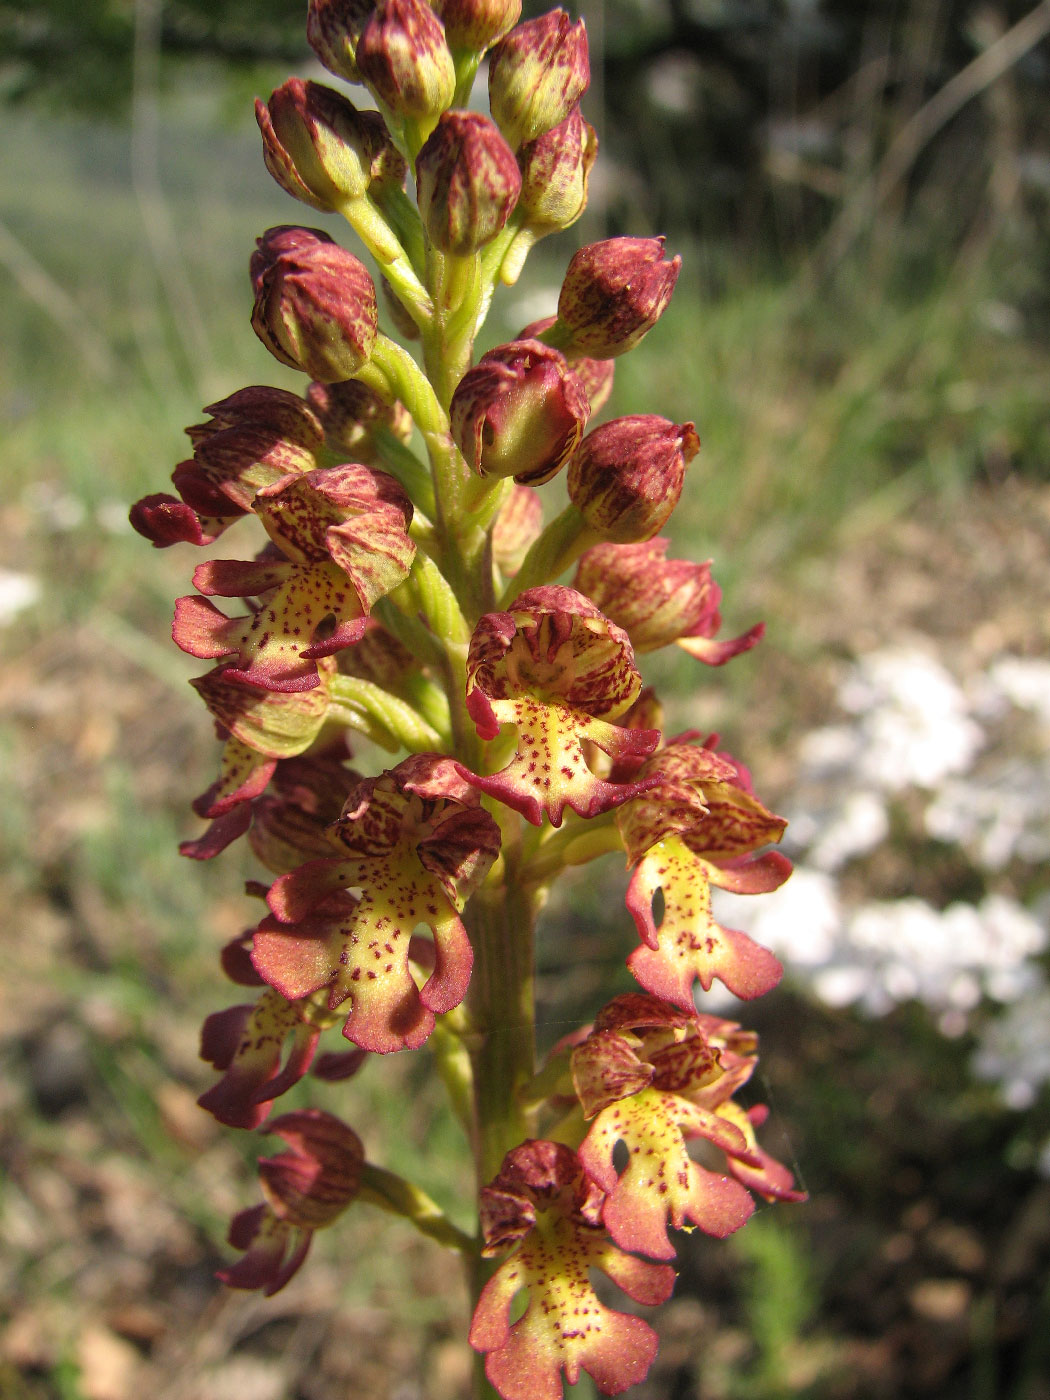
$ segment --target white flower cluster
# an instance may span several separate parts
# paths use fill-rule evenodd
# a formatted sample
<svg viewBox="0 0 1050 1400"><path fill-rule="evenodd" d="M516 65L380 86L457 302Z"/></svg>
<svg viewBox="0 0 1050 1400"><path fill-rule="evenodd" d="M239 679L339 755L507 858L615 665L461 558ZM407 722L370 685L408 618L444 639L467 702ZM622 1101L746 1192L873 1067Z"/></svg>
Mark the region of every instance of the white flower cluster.
<svg viewBox="0 0 1050 1400"><path fill-rule="evenodd" d="M876 1016L909 999L919 999L937 1013L942 1031L955 1036L967 1028L969 1014L984 1000L1010 1008L990 1021L974 1064L978 1075L998 1082L1011 1105L1031 1101L1042 1081L1050 1082L1050 987L1039 959L1048 947L1049 898L1038 915L1005 893L989 893L975 903L955 902L940 910L920 898L850 901L841 877L849 863L892 841L895 804L918 805L926 838L960 847L984 883L1010 866L1036 867L1050 856L1050 663L1005 656L974 684L962 688L939 661L918 649L886 648L862 658L844 679L837 700L851 720L812 731L800 746L799 808L791 813L785 848L797 863L793 878L774 894L745 901L721 895L718 913L779 954L792 978L806 983L825 1004L856 1005Z"/></svg>

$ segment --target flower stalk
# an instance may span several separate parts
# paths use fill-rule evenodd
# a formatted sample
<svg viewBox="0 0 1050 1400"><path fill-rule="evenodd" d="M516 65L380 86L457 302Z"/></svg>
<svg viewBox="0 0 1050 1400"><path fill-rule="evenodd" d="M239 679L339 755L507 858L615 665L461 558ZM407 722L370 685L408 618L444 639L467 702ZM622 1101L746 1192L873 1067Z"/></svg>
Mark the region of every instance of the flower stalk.
<svg viewBox="0 0 1050 1400"><path fill-rule="evenodd" d="M282 1115L269 1124L289 1150L259 1163L263 1201L234 1218L229 1243L244 1256L220 1274L228 1286L278 1291L303 1263L314 1231L369 1202L463 1257L474 1303L475 1397L556 1398L586 1370L602 1393L617 1394L644 1378L658 1347L649 1324L598 1299L590 1275L599 1270L638 1304L661 1303L673 1285L671 1232L694 1225L721 1237L742 1225L759 1197L799 1200L788 1173L757 1145L763 1112L732 1101L756 1065L754 1037L702 1008L714 978L745 998L769 992L781 973L774 956L713 918L710 886L755 893L781 884L790 866L772 850L785 825L757 799L744 766L691 735L669 739L636 657L671 644L716 667L757 643L762 625L725 642L711 565L667 558L660 532L700 444L694 427L647 414L593 423L612 391L613 361L655 328L679 276L660 239L608 239L572 256L555 314L478 357L475 342L497 287L518 280L534 242L571 225L583 209L597 142L580 109L589 76L585 28L560 10L519 24L519 0L309 0L308 41L338 80L366 86L377 110L360 109L338 90L292 78L256 108L267 167L293 199L344 216L375 271L319 230L288 225L265 232L252 259L253 329L277 360L310 376L302 394L253 386L211 406L167 492L136 503L131 523L157 547L209 544L243 515L257 523L255 557L202 563L176 607L174 641L211 665L194 683L224 739L217 779L193 806L210 825L182 851L209 860L243 836L271 877L262 918L223 952L222 968L246 998L206 1020L201 1054L220 1074L200 1102L231 1128L265 1130L272 1101L308 1075L348 1081L378 1056L430 1046L475 1167L462 1196L478 1208L476 1232L460 1229L419 1187L372 1161L353 1128L316 1109ZM534 955L539 910L566 869L620 855L632 872L625 908L640 938L627 962L640 991L614 1000L538 1065ZM571 503L545 523L544 485L564 470ZM483 55L488 54L490 116L466 106ZM724 1171L702 1168L686 1151L696 1138L725 1159ZM378 279L393 321L418 354L379 329ZM385 752L355 768L358 735Z"/></svg>

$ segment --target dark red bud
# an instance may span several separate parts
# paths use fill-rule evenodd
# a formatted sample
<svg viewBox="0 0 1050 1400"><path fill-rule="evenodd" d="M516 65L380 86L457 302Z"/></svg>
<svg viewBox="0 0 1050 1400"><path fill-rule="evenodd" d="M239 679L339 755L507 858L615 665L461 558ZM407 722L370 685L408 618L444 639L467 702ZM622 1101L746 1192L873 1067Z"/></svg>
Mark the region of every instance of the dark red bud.
<svg viewBox="0 0 1050 1400"><path fill-rule="evenodd" d="M464 53L482 53L503 36L517 23L521 12L521 0L433 0L432 7L443 23L448 44L453 51Z"/></svg>
<svg viewBox="0 0 1050 1400"><path fill-rule="evenodd" d="M517 158L523 175L519 209L528 228L540 234L567 228L579 218L586 205L589 174L597 154L598 141L593 128L583 119L577 106L563 122L522 147Z"/></svg>
<svg viewBox="0 0 1050 1400"><path fill-rule="evenodd" d="M567 482L569 496L590 527L607 540L623 544L647 540L658 533L680 499L686 465L700 448L693 423L678 425L654 415L637 415L617 419L594 430L584 440L569 466Z"/></svg>
<svg viewBox="0 0 1050 1400"><path fill-rule="evenodd" d="M629 634L636 652L649 652L696 633L711 638L721 624L718 609L721 593L711 575L710 564L666 558L667 539L654 539L634 544L600 544L585 552L580 559L574 585Z"/></svg>
<svg viewBox="0 0 1050 1400"><path fill-rule="evenodd" d="M538 485L554 476L578 445L590 411L584 388L561 354L538 341L526 340L503 345L486 354L461 380L452 399L450 414L452 434L470 466L482 476L514 477L522 485Z"/></svg>
<svg viewBox="0 0 1050 1400"><path fill-rule="evenodd" d="M276 359L325 383L351 379L370 357L377 332L377 309L375 288L364 264L321 231L287 225L268 230L258 241L249 266L255 299L251 325Z"/></svg>
<svg viewBox="0 0 1050 1400"><path fill-rule="evenodd" d="M558 345L568 353L611 359L633 348L655 324L668 304L682 264L679 255L668 261L663 256L664 239L616 238L585 246L574 255L567 270L558 302Z"/></svg>
<svg viewBox="0 0 1050 1400"><path fill-rule="evenodd" d="M291 1150L259 1161L259 1171L264 1194L275 1216L301 1228L315 1229L330 1223L349 1204L359 1189L364 1150L358 1135L335 1117L318 1109L305 1109L283 1115L270 1123L268 1131L283 1138Z"/></svg>
<svg viewBox="0 0 1050 1400"><path fill-rule="evenodd" d="M492 115L515 151L562 122L586 92L590 76L586 32L583 20L573 25L566 11L558 9L515 27L492 51L489 68L489 96Z"/></svg>
<svg viewBox="0 0 1050 1400"><path fill-rule="evenodd" d="M521 186L521 176L513 153L494 123L483 114L463 111L444 112L416 160L416 179L419 210L432 244L443 252L465 256L484 246L504 227L516 203Z"/></svg>
<svg viewBox="0 0 1050 1400"><path fill-rule="evenodd" d="M592 418L604 407L612 393L616 363L612 360L602 360L569 354L565 357L583 384L587 394ZM557 323L557 317L550 316L532 323L521 331L517 338L521 340L533 338L543 339L545 333Z"/></svg>
<svg viewBox="0 0 1050 1400"><path fill-rule="evenodd" d="M455 89L455 69L442 24L425 0L380 0L358 40L355 58L361 76L379 99L400 116L422 121L432 121L451 104Z"/></svg>
<svg viewBox="0 0 1050 1400"><path fill-rule="evenodd" d="M330 71L352 83L362 80L355 59L356 48L362 31L375 8L375 0L309 0L307 23L307 39L320 61Z"/></svg>
<svg viewBox="0 0 1050 1400"><path fill-rule="evenodd" d="M332 210L344 199L363 196L374 183L404 184L406 164L394 146L380 114L359 111L336 91L320 84L292 78L275 90L268 105L256 100L256 117L263 137L264 159L271 174L288 193L319 210Z"/></svg>
<svg viewBox="0 0 1050 1400"><path fill-rule="evenodd" d="M375 435L378 429L386 429L405 443L411 438L413 427L410 417L400 403L389 404L357 379L329 384L314 382L307 392L307 401L322 424L328 448L343 460L369 463L375 452Z"/></svg>

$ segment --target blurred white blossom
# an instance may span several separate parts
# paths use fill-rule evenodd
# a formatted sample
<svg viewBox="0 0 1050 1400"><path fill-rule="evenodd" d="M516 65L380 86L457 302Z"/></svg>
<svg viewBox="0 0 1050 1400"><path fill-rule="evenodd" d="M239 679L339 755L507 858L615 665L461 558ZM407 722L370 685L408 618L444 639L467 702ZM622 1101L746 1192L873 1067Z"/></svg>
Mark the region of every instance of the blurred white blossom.
<svg viewBox="0 0 1050 1400"><path fill-rule="evenodd" d="M8 624L23 611L37 602L41 594L40 580L31 575L0 568L0 625Z"/></svg>
<svg viewBox="0 0 1050 1400"><path fill-rule="evenodd" d="M903 1001L920 1000L931 1009L947 1036L966 1030L977 1007L991 1003L1007 1008L983 1022L976 1068L983 1077L999 1081L1008 1103L1023 1108L1050 1077L1050 991L1045 970L1050 898L1038 916L1002 892L940 908L918 897L882 900L848 897L838 881L849 865L893 840L892 811L902 810L916 833L959 848L978 875L992 875L1019 861L1038 870L1050 857L1050 662L1005 655L961 685L941 662L914 647L883 648L857 661L839 686L838 703L849 719L816 729L801 741L797 809L791 813L785 847L796 860L795 875L773 894L744 901L719 893L716 914L731 925L737 922L784 961L787 973L826 1004L884 1014Z"/></svg>
<svg viewBox="0 0 1050 1400"><path fill-rule="evenodd" d="M1016 1110L1031 1106L1041 1085L1050 1081L1050 988L1043 986L1032 994L1019 1000L1002 1015L990 1022L983 1032L980 1046L974 1058L974 1071L985 1080L998 1083L1005 1101Z"/></svg>
<svg viewBox="0 0 1050 1400"><path fill-rule="evenodd" d="M1015 858L1037 865L1050 857L1050 755L1034 761L1017 758L1006 759L978 782L953 780L944 784L925 812L926 831L937 840L959 844L983 870L998 871Z"/></svg>
<svg viewBox="0 0 1050 1400"><path fill-rule="evenodd" d="M800 757L804 767L825 778L838 771L848 780L894 793L911 786L930 789L947 776L968 771L985 739L982 730L969 714L966 696L942 664L917 649L887 648L869 654L856 663L838 691L839 705L856 717L855 722L815 731L803 740Z"/></svg>

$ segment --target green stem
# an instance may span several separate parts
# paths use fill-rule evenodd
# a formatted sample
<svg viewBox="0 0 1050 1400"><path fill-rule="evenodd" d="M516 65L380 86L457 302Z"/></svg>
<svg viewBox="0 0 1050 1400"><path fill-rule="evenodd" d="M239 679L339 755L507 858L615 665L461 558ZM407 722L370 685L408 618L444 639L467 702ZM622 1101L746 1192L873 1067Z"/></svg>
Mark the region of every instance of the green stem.
<svg viewBox="0 0 1050 1400"><path fill-rule="evenodd" d="M466 1038L473 1068L475 1161L479 1188L494 1178L507 1152L530 1135L532 1122L520 1104L519 1093L532 1079L535 1071L533 933L538 901L520 883L513 845L503 847L505 881L494 887L484 887L468 904L464 917L476 955L467 1004L470 1029Z"/></svg>
<svg viewBox="0 0 1050 1400"><path fill-rule="evenodd" d="M546 884L568 867L587 863L606 854L623 851L623 842L615 822L615 813L609 812L585 821L570 820L560 829L551 833L522 864L520 875L523 885Z"/></svg>
<svg viewBox="0 0 1050 1400"><path fill-rule="evenodd" d="M475 1252L475 1241L451 1222L429 1195L413 1183L388 1170L366 1162L362 1170L361 1184L356 1200L369 1203L409 1221L423 1234L450 1248L469 1255Z"/></svg>
<svg viewBox="0 0 1050 1400"><path fill-rule="evenodd" d="M392 228L374 203L365 195L343 201L336 206L380 266L383 274L415 323L421 330L430 324L433 314L433 302L412 265L411 259Z"/></svg>
<svg viewBox="0 0 1050 1400"><path fill-rule="evenodd" d="M416 656L421 664L429 664L441 670L445 662L445 650L440 640L432 635L414 613L406 614L399 610L389 595L373 605L372 613L382 625Z"/></svg>
<svg viewBox="0 0 1050 1400"><path fill-rule="evenodd" d="M569 504L545 529L529 550L519 571L509 583L499 606L505 609L513 598L526 590L556 580L590 546L599 542L601 537L589 527L576 507Z"/></svg>
<svg viewBox="0 0 1050 1400"><path fill-rule="evenodd" d="M422 226L416 206L403 189L391 182L380 188L373 196L374 201L395 233L408 256L414 270L422 277L425 263L424 238Z"/></svg>
<svg viewBox="0 0 1050 1400"><path fill-rule="evenodd" d="M471 94L479 65L483 54L476 50L453 50L453 56L456 78L455 92L451 106L455 109L465 109L469 107Z"/></svg>
<svg viewBox="0 0 1050 1400"><path fill-rule="evenodd" d="M329 684L329 693L333 703L333 718L340 719L389 751L404 747L413 752L433 752L448 742L450 736L434 728L406 701L370 681L340 674L332 678Z"/></svg>
<svg viewBox="0 0 1050 1400"><path fill-rule="evenodd" d="M464 912L476 956L467 1005L470 1030L465 1038L473 1068L474 1099L473 1134L478 1191L495 1176L507 1152L534 1135L533 1115L522 1108L521 1095L533 1078L535 1068L534 1015L533 928L537 905L517 879L514 843L504 844L505 883L478 893ZM486 1259L477 1251L466 1258L470 1292L474 1304L499 1262ZM475 1357L472 1394L476 1400L499 1400L496 1392L485 1377L483 1357Z"/></svg>
<svg viewBox="0 0 1050 1400"><path fill-rule="evenodd" d="M415 506L432 522L436 513L436 505L431 477L427 468L411 450L389 429L381 428L374 431L374 439L377 465L395 477L406 490Z"/></svg>

